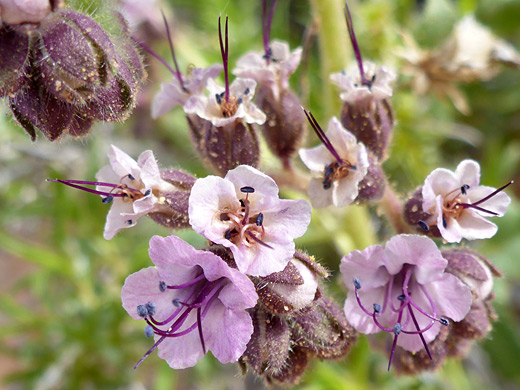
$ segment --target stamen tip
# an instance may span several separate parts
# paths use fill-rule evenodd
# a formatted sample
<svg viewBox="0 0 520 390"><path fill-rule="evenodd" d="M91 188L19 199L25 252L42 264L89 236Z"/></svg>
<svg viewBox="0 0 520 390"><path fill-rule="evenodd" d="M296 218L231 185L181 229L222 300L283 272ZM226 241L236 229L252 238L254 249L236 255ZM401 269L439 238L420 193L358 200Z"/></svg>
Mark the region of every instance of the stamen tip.
<svg viewBox="0 0 520 390"><path fill-rule="evenodd" d="M400 323L396 323L393 328L393 332L396 336L400 334L402 330L402 327Z"/></svg>
<svg viewBox="0 0 520 390"><path fill-rule="evenodd" d="M155 314L156 310L156 306L154 302L147 302L145 305L145 307L147 311L148 315L153 316Z"/></svg>
<svg viewBox="0 0 520 390"><path fill-rule="evenodd" d="M357 290L361 289L361 282L359 278L355 277L353 280L354 285Z"/></svg>
<svg viewBox="0 0 520 390"><path fill-rule="evenodd" d="M381 305L380 305L376 303L377 304L373 304L374 312L376 313L380 313L382 309Z"/></svg>
<svg viewBox="0 0 520 390"><path fill-rule="evenodd" d="M160 281L159 284L159 290L162 292L166 291L167 287L166 283L164 281Z"/></svg>
<svg viewBox="0 0 520 390"><path fill-rule="evenodd" d="M425 222L421 220L417 222L419 226L423 231L428 232L430 230L428 224L425 223L427 222Z"/></svg>
<svg viewBox="0 0 520 390"><path fill-rule="evenodd" d="M152 327L149 325L147 325L144 329L145 337L149 338L153 336L154 335L154 331Z"/></svg>
<svg viewBox="0 0 520 390"><path fill-rule="evenodd" d="M256 190L252 187L248 186L243 186L245 187L240 188L240 191L244 193L254 193L255 191Z"/></svg>
<svg viewBox="0 0 520 390"><path fill-rule="evenodd" d="M447 326L449 326L450 323L449 320L443 317L443 319L442 317L439 321L442 325Z"/></svg>

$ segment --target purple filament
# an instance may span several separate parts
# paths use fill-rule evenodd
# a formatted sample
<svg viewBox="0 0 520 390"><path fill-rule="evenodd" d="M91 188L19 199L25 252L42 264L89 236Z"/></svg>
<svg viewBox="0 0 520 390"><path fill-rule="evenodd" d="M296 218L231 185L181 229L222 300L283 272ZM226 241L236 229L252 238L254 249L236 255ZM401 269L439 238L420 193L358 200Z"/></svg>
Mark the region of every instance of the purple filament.
<svg viewBox="0 0 520 390"><path fill-rule="evenodd" d="M259 244L271 249L275 249L273 247L264 242L260 239L255 236L252 232L248 231L246 231L246 234L248 234L248 236L252 238L255 242L259 243Z"/></svg>
<svg viewBox="0 0 520 390"><path fill-rule="evenodd" d="M350 38L354 52L358 65L360 73L362 85L370 85L370 82L366 79L363 67L362 57L357 41L354 30L350 11L347 2L345 2L345 17Z"/></svg>
<svg viewBox="0 0 520 390"><path fill-rule="evenodd" d="M144 43L139 41L134 38L132 38L135 43L137 44L144 50L149 54L155 58L160 62L175 76L179 78L178 71L175 71L167 62L167 61L154 51L154 50Z"/></svg>
<svg viewBox="0 0 520 390"><path fill-rule="evenodd" d="M424 338L423 333L419 333L419 335L423 344L424 347L431 361L432 360L433 362L433 359L426 342ZM411 316L415 326L418 332L420 329L420 328L415 316L409 303L407 306L409 310L409 312Z"/></svg>
<svg viewBox="0 0 520 390"><path fill-rule="evenodd" d="M219 42L223 61L225 80L225 98L226 102L229 102L229 87L228 66L228 18L226 15L225 30L225 45L223 42L221 27L221 18L219 15Z"/></svg>
<svg viewBox="0 0 520 390"><path fill-rule="evenodd" d="M61 180L57 179L55 180L51 179L47 179L47 181L52 182L56 182L64 184L73 188L79 189L87 192L103 196L124 197L128 197L128 195L124 193L117 193L105 192L91 189L81 186L74 184L75 183L79 184L83 184L103 186L115 188L120 188L120 186L115 184L98 182L92 182L73 180ZM141 193L140 191L129 188L125 188L131 191Z"/></svg>
<svg viewBox="0 0 520 390"><path fill-rule="evenodd" d="M186 91L179 68L176 58L173 43L170 32L169 25L167 21L166 17L163 11L161 9L161 12L164 22L166 30L169 43L170 49L175 67L176 71L175 73L174 73L178 80L182 89Z"/></svg>
<svg viewBox="0 0 520 390"><path fill-rule="evenodd" d="M388 367L388 371L390 370L391 364L392 363L395 352L397 342L399 334L394 334L394 338L390 355ZM402 318L402 311L400 311L398 317L398 321L396 322L400 323ZM392 331L393 333L393 328Z"/></svg>
<svg viewBox="0 0 520 390"><path fill-rule="evenodd" d="M191 281L183 284L177 285L167 286L168 289L183 289L187 287L189 287L197 283L205 278L205 276L203 272L202 274L195 278Z"/></svg>
<svg viewBox="0 0 520 390"><path fill-rule="evenodd" d="M271 27L275 8L278 0L274 0L271 6L269 13L269 15L267 11L267 0L262 0L262 7L263 35L263 39L265 55L266 63L269 64L271 55L271 51L269 45Z"/></svg>
<svg viewBox="0 0 520 390"><path fill-rule="evenodd" d="M309 122L320 140L330 152L336 159L339 163L343 163L343 160L336 151L330 141L327 137L322 129L311 112L307 112L304 108L303 110Z"/></svg>

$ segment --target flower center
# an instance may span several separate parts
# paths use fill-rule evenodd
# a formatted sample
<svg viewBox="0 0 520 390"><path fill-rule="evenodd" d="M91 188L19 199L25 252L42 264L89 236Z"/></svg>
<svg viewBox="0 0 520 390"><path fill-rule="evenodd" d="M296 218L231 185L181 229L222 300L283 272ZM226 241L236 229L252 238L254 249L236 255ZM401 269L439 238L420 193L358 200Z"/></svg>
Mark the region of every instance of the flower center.
<svg viewBox="0 0 520 390"><path fill-rule="evenodd" d="M416 302L412 299L409 287L413 271L413 267L409 265L405 265L400 273L391 277L387 284L383 301L383 306L379 303L373 303L373 311L367 310L362 303L358 292L361 288L361 282L358 278L354 278L355 295L358 304L365 314L371 317L378 328L386 332L394 334L394 339L389 360L388 370L390 370L398 338L401 333L411 335L419 335L419 336L430 359L433 360L427 344L423 334L432 328L436 321L445 326L449 326L449 322L445 317L437 318L437 310L433 300L423 285L418 284L420 290L429 303L429 308L425 309L418 306ZM397 315L397 320L392 328L388 328L381 324L379 320L386 312L390 312L390 317L394 319ZM395 280L403 280L401 290L402 294L398 295L394 303L392 299ZM429 324L421 329L417 320L415 311L431 320ZM412 322L415 330L411 331L406 329ZM406 317L403 323L404 314Z"/></svg>
<svg viewBox="0 0 520 390"><path fill-rule="evenodd" d="M342 162L336 161L331 163L325 166L324 171L324 178L322 182L324 190L331 188L332 184L335 180L338 180L348 176L351 170L356 170L356 167L345 160L340 161Z"/></svg>
<svg viewBox="0 0 520 390"><path fill-rule="evenodd" d="M510 180L510 182L499 188L483 198L473 203L468 203L467 194L471 187L467 184L463 184L462 186L451 191L444 196L444 202L442 208L442 219L444 228L447 228L449 219L450 218L458 219L464 210L470 208L495 216L499 215L497 212L478 206L485 202L507 188L509 186L515 182ZM427 223L424 221L419 221L419 226L425 231L429 231L429 228L437 224L434 219L431 223ZM429 214L436 215L435 205L429 210Z"/></svg>
<svg viewBox="0 0 520 390"><path fill-rule="evenodd" d="M204 354L206 350L202 328L202 321L205 317L209 309L218 297L218 295L227 283L227 279L221 278L214 281L207 281L202 269L192 280L186 283L178 285L168 285L163 281L159 282L158 288L162 292L169 290L182 290L183 292L178 294L184 298L173 298L172 303L172 313L163 320L159 320L154 317L156 310L156 306L154 302L149 302L137 306L137 311L138 315L144 318L148 325L145 329L145 334L148 336L158 335L160 337L135 366L134 369L138 367L162 342L168 338L182 337L198 328L201 344ZM188 317L194 312L196 312L196 320L192 315L193 323L187 323Z"/></svg>
<svg viewBox="0 0 520 390"><path fill-rule="evenodd" d="M245 198L240 200L240 207L234 211L225 210L219 214L219 220L226 224L228 227L224 234L224 238L232 242L237 246L244 245L249 248L257 244L272 248L263 241L265 234L265 229L263 223L264 218L263 213L250 214L250 205L249 194L255 191L252 187L246 186L241 188L241 192L245 194Z"/></svg>

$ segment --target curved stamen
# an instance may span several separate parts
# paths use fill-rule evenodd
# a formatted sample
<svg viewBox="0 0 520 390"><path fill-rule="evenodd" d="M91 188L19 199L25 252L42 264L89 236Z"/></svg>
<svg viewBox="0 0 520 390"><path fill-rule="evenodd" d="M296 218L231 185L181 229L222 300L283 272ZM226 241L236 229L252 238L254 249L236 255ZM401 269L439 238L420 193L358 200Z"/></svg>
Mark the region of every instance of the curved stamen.
<svg viewBox="0 0 520 390"><path fill-rule="evenodd" d="M225 44L223 41L221 27L221 18L219 15L219 41L221 53L223 60L224 71L225 81L225 98L226 102L229 102L229 95L230 97L229 89L228 66L228 18L226 15L225 28Z"/></svg>
<svg viewBox="0 0 520 390"><path fill-rule="evenodd" d="M391 364L392 363L395 352L397 342L400 332L394 332L394 329L392 329L392 331L394 334L394 338L390 355L388 367L388 371L390 370ZM400 324L401 322L403 311L400 311L398 317L397 323Z"/></svg>
<svg viewBox="0 0 520 390"><path fill-rule="evenodd" d="M108 197L108 196L117 197L128 197L128 195L124 193L116 193L100 191L81 186L73 183L92 185L111 187L114 189L121 188L121 185L117 185L109 183L96 182L92 182L73 180L48 179L47 179L46 181L52 182L56 182L64 184L70 187L82 190L86 192ZM129 187L125 187L127 190L141 194L141 191Z"/></svg>
<svg viewBox="0 0 520 390"><path fill-rule="evenodd" d="M353 24L349 8L347 2L345 2L345 17L348 31L351 42L354 52L358 65L360 73L361 81L362 85L370 85L370 82L366 79L363 67L363 63L361 54L354 31Z"/></svg>
<svg viewBox="0 0 520 390"><path fill-rule="evenodd" d="M344 161L339 155L336 151L332 144L325 134L323 130L320 126L311 112L307 112L302 106L302 108L311 126L317 135L320 140L330 152L336 159L339 163L343 163Z"/></svg>
<svg viewBox="0 0 520 390"><path fill-rule="evenodd" d="M360 298L358 294L358 290L359 289L355 288L355 294L357 302L360 307L367 315L372 316L373 314L373 313L369 311L365 308L361 302Z"/></svg>
<svg viewBox="0 0 520 390"><path fill-rule="evenodd" d="M169 26L165 15L162 9L161 8L161 12L165 26L169 43L170 49L175 67L176 71L174 74L177 78L183 91L187 92L187 89L185 87L179 67L177 62L173 44L171 37Z"/></svg>
<svg viewBox="0 0 520 390"><path fill-rule="evenodd" d="M204 273L202 273L191 281L180 285L171 285L173 286L167 285L166 288L171 289L183 289L185 288L193 285L204 279L205 277Z"/></svg>

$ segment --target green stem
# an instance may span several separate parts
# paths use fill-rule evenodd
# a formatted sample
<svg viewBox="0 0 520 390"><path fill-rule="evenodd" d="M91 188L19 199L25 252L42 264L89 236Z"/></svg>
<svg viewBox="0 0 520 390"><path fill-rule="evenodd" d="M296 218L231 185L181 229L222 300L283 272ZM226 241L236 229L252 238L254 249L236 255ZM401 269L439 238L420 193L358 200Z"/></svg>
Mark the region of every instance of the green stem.
<svg viewBox="0 0 520 390"><path fill-rule="evenodd" d="M322 99L323 103L322 112L325 117L329 118L334 115L339 115L341 106L337 91L333 87L329 79L330 74L341 71L351 59L352 51L348 39L346 24L344 18L344 0L310 0L311 7L313 16L319 25L319 35L320 59L322 84Z"/></svg>

